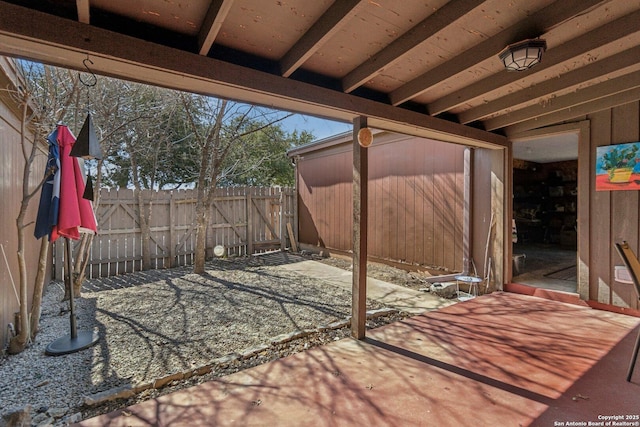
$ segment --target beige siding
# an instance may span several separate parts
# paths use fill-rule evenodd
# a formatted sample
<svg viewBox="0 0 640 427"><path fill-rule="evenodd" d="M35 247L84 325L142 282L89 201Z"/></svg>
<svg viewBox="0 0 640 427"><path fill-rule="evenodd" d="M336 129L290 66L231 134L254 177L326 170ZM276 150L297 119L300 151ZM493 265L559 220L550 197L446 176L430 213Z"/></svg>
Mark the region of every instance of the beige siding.
<svg viewBox="0 0 640 427"><path fill-rule="evenodd" d="M588 254L580 253L581 261L589 266L588 299L604 304L611 304L615 306L636 309L640 308L634 285L614 281L614 266L623 264L614 247L614 243L626 240L637 255L640 255L640 203L637 191L595 191L595 155L597 146L640 141L640 104L636 102L612 109L603 111L589 116L590 128L590 160L579 159L580 176L586 176L585 168L589 168L589 183L581 182L579 190L589 195L588 214L590 229L580 228L581 239L588 239Z"/></svg>
<svg viewBox="0 0 640 427"><path fill-rule="evenodd" d="M3 349L7 334L7 325L14 322L14 313L19 312L19 302L16 296L19 291L19 275L17 257L17 236L16 221L22 200L23 176L25 162L21 146L20 125L17 108L4 91L0 91L0 156L2 163L0 170L0 228L0 316L0 342ZM25 255L27 266L27 277L29 301L31 301L33 290L40 244L33 235L35 218L39 199L39 194L31 200L25 223L31 223L25 230ZM35 189L43 175L46 156L43 148L33 166L29 184L30 191ZM10 87L12 67L7 58L0 58L0 88ZM26 150L31 149L30 143Z"/></svg>

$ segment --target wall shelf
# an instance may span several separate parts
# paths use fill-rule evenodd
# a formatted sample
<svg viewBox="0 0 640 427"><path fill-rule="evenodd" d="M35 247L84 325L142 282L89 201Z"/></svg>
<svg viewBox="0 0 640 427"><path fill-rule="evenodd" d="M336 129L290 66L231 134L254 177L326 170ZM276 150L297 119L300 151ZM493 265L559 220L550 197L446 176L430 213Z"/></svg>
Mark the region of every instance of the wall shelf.
<svg viewBox="0 0 640 427"><path fill-rule="evenodd" d="M576 225L577 221L577 182L573 169L577 170L577 161L543 164L529 163L529 167L525 169L514 169L514 186L513 209L518 235L518 241L522 243L544 243L555 244L571 248L576 247L577 243Z"/></svg>

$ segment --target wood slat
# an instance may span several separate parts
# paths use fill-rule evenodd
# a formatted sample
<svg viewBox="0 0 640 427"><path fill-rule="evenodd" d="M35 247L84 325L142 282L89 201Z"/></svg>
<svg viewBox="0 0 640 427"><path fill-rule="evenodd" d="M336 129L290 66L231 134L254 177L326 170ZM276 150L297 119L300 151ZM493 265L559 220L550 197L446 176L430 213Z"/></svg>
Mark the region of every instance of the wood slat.
<svg viewBox="0 0 640 427"><path fill-rule="evenodd" d="M624 220L613 220L611 226L613 243L627 241L634 252L638 254L638 240L639 226L638 221L632 221L626 220L638 216L639 208L639 196L637 191L613 191L611 195L612 208L611 213L613 219L619 218ZM640 128L638 120L640 116L640 106L638 101L612 109L612 143L623 143L637 141L640 137ZM632 285L611 280L612 296L612 303L616 306L638 308L638 298L636 294L636 290ZM612 244L611 257L611 266L621 265L620 259ZM610 277L614 277L612 268Z"/></svg>
<svg viewBox="0 0 640 427"><path fill-rule="evenodd" d="M463 253L462 230L464 190L464 148L439 142L403 136L399 143L397 135L390 138L381 137L370 147L369 180L368 255L372 259L440 267L453 271L461 271ZM352 229L351 182L344 174L351 169L352 153L344 151L340 145L316 154L307 154L297 161L300 184L300 243L342 252L352 251ZM446 204L434 202L436 188L451 198ZM446 236L446 245L444 227L450 225L451 229Z"/></svg>
<svg viewBox="0 0 640 427"><path fill-rule="evenodd" d="M188 264L193 260L195 244L195 207L196 199L194 190L162 191L144 191L143 196L151 205L150 240L142 242L138 217L137 199L133 190L126 189L112 190L101 190L101 202L96 216L100 218L98 235L93 239L88 277L99 277L141 270L142 244L149 244L153 268L164 268ZM229 255L245 255L260 251L281 248L284 234L278 232L285 215L282 211L285 206L293 204L294 192L289 188L267 189L247 187L217 189L211 211L206 240L208 256L212 254L214 245L224 245Z"/></svg>

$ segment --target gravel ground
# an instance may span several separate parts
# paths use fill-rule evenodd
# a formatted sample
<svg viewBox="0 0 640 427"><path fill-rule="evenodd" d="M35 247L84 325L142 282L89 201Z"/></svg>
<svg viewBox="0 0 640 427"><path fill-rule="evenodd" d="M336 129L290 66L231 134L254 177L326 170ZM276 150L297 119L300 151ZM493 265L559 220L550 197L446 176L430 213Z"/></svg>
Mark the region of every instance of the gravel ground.
<svg viewBox="0 0 640 427"><path fill-rule="evenodd" d="M102 413L222 375L227 374L348 336L349 330L345 325L350 312L351 293L316 279L279 268L280 256L242 258L210 261L205 275L192 274L190 268L151 271L86 281L82 297L75 300L79 330L95 330L101 338L95 347L75 353L56 357L43 354L49 343L69 332L69 316L66 303L61 302L63 285L54 281L47 288L44 296L41 326L36 342L20 354L0 359L0 415L4 416L30 405L33 425L63 425ZM424 286L420 279L401 270L378 267L370 269L370 275L413 287ZM368 327L374 327L404 318L407 314L388 312L368 322ZM343 268L350 268L347 260L321 260ZM383 309L379 303L368 301L368 310ZM199 375L184 379L181 373L199 370ZM124 391L117 400L102 399ZM162 382L157 381L172 374L181 374ZM307 331L297 337L290 334L296 331Z"/></svg>

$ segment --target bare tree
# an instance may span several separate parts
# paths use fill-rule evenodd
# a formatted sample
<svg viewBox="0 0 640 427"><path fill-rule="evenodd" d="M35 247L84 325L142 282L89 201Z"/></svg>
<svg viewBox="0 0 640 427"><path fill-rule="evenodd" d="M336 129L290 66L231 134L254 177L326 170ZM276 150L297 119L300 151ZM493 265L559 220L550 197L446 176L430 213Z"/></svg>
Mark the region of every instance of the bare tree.
<svg viewBox="0 0 640 427"><path fill-rule="evenodd" d="M148 190L160 189L169 179L168 165L175 160L174 143L185 139L184 114L181 114L182 106L174 92L161 88L117 80L108 80L111 87L116 89L116 93L100 104L107 104L120 96L119 94L126 94L126 98L119 101L104 117L111 117L111 123L119 121L124 124L119 131L108 138L112 141L109 146L118 153L109 159L111 163L117 166L117 170L109 178L112 184L135 187L138 221L141 231L142 249L142 269L146 270L151 268L151 249L149 243L151 239L150 222L153 206L146 196Z"/></svg>
<svg viewBox="0 0 640 427"><path fill-rule="evenodd" d="M196 224L196 248L195 271L203 272L206 255L206 229L215 189L219 180L233 183L232 175L248 172L246 165L229 155L233 148L242 152L242 145L251 145L252 139L246 136L263 131L291 114L244 104L169 91L108 78L100 78L93 88L82 87L78 72L24 62L28 75L25 86L19 95L21 105L25 105L23 139L27 136L26 128L31 127L38 142L60 122L66 122L75 133L79 130L88 111L92 110L101 146L107 158L90 164L95 173L96 188L100 188L106 164L115 164L119 170L128 171L122 185L133 184L137 189L139 221L144 242L149 242L152 205L142 198L144 189L157 189L169 185L178 186L195 182L198 192ZM18 251L21 286L21 324L25 326L12 345L15 352L22 350L37 335L49 242L42 242L31 313L26 302L27 288L26 268L24 264L24 241ZM83 235L74 255L75 260L72 275L75 294L80 297L93 235ZM24 213L30 199L35 195L25 187L21 214L17 220L20 238L24 239ZM151 259L149 246L143 246L143 268L150 268ZM25 150L25 178L30 174L33 161L32 155ZM252 159L263 165L267 159L258 154ZM95 192L94 209L99 206L99 192ZM31 111L27 107L30 103L36 106ZM274 156L266 150L264 156ZM68 288L65 293L67 298L70 293ZM123 160L129 163L123 168ZM113 183L113 174L108 179Z"/></svg>
<svg viewBox="0 0 640 427"><path fill-rule="evenodd" d="M174 134L165 128L170 125L176 102L171 92L160 88L109 78L101 78L96 86L92 88L92 104L99 141L107 161L118 166L121 182L125 186L133 184L136 190L138 209L138 221L140 225L143 243L149 242L151 234L149 224L152 212L152 205L145 202L143 195L145 189L156 189L156 179L161 162L171 156L161 149L166 142ZM86 276L86 269L89 258L89 248L93 239L93 234L83 235L75 260L73 276L75 294L80 295L83 281ZM143 269L149 269L152 263L149 244L142 244ZM100 187L103 177L105 158L96 164L96 188ZM98 191L94 203L94 210L98 209L100 201Z"/></svg>
<svg viewBox="0 0 640 427"><path fill-rule="evenodd" d="M20 62L24 77L24 81L19 92L14 91L16 102L24 108L23 117L22 144L26 147L29 132L33 132L36 142L43 141L45 136L60 122L64 122L77 133L93 103L96 110L95 121L98 125L100 143L106 153L113 150L117 141L121 140L130 123L140 119L141 115L131 104L124 86L126 82L113 79L98 79L95 87L89 88L82 85L79 74L73 71L27 62ZM28 320L21 320L22 325L30 325L30 338L35 339L38 329L42 296L44 288L47 256L50 244L44 238L41 247L31 312ZM76 246L74 267L72 273L74 290L79 297L89 256L89 250L93 236L89 234L83 234L80 244ZM41 187L30 193L25 186L19 222L19 236L24 237L24 217L29 201ZM37 153L35 144L33 153L28 154L25 148L25 169L23 184L27 186L35 157ZM102 159L96 166L96 189L100 186ZM26 345L29 338L20 337L14 346L16 350ZM18 257L24 259L23 249L19 249ZM70 289L65 289L65 300L70 293ZM94 209L99 204L99 196L94 203ZM21 282L28 279L21 276ZM27 304L21 304L21 310Z"/></svg>
<svg viewBox="0 0 640 427"><path fill-rule="evenodd" d="M25 224L25 219L29 203L37 192L29 188L31 169L38 151L37 142L28 139L28 124L33 113L30 111L30 96L24 92L21 104L21 123L20 136L23 155L25 161L25 165L23 169L23 175L22 198L19 213L16 219L16 223L18 235L18 241L17 254L19 269L20 309L20 322L18 334L10 340L9 348L8 350L10 354L16 354L23 351L32 338L28 308L28 282L27 267L25 257L25 228L30 224ZM40 254L46 256L46 249L42 249ZM31 144L31 149L26 148Z"/></svg>
<svg viewBox="0 0 640 427"><path fill-rule="evenodd" d="M200 274L204 273L206 257L206 237L208 220L218 181L234 171L237 167L237 163L225 164L233 145L243 144L247 145L250 140L247 136L253 133L258 132L290 116L288 113L237 103L222 99L207 98L202 96L182 94L181 98L195 142L198 147L200 161L196 186L197 191L196 212L195 224L196 228L196 241L194 265L194 272ZM250 124L260 122L260 126L252 126ZM248 151L250 146L245 147Z"/></svg>
<svg viewBox="0 0 640 427"><path fill-rule="evenodd" d="M9 353L14 354L21 352L36 337L39 327L39 321L49 245L49 241L43 241L41 245L37 270L35 278L33 300L29 311L28 291L29 279L25 256L25 231L32 223L26 222L26 215L30 202L37 194L45 181L53 171L47 171L37 188L30 188L31 176L36 158L40 154L41 146L46 130L63 117L69 106L69 95L77 91L77 81L68 73L57 70L34 69L33 63L30 67L22 67L23 74L32 73L38 76L24 76L18 88L10 91L15 103L20 106L20 142L24 159L22 197L20 209L16 221L18 240L17 256L19 268L20 306L20 332L10 340ZM62 85L53 85L52 81L64 81Z"/></svg>

